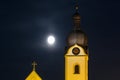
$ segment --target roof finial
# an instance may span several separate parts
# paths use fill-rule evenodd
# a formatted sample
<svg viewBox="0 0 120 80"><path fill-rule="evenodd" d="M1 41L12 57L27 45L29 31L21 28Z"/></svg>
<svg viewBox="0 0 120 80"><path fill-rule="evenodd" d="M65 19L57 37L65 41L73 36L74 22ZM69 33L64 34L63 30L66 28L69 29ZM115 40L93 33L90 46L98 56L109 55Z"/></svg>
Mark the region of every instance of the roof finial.
<svg viewBox="0 0 120 80"><path fill-rule="evenodd" d="M79 8L78 1L79 0L74 0L76 1L75 8L75 9L77 13Z"/></svg>
<svg viewBox="0 0 120 80"><path fill-rule="evenodd" d="M34 72L35 70L35 68L37 64L35 61L32 63L33 69Z"/></svg>

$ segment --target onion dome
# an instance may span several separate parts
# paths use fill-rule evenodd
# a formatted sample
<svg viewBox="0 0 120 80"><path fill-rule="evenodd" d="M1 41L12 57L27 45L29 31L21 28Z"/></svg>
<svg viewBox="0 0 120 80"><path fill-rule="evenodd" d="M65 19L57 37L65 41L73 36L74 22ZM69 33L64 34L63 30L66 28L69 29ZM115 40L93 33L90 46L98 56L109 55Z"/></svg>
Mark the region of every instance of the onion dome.
<svg viewBox="0 0 120 80"><path fill-rule="evenodd" d="M78 5L75 6L76 12L73 16L72 19L73 17L73 21L74 27L73 25L74 28L67 38L67 46L69 47L75 44L77 44L81 46L86 49L87 49L88 43L87 37L85 33L81 30L80 25L80 20L81 18L79 13L78 12Z"/></svg>
<svg viewBox="0 0 120 80"><path fill-rule="evenodd" d="M69 35L67 39L67 44L69 47L75 44L77 44L85 48L87 48L88 44L88 42L86 34L81 30L74 30L76 31L73 30Z"/></svg>

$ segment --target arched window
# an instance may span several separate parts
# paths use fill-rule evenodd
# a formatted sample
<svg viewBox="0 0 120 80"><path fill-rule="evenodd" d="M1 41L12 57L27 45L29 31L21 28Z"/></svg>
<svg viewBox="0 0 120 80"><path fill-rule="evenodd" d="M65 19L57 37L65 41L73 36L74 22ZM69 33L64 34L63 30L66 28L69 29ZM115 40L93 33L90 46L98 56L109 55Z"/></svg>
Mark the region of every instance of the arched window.
<svg viewBox="0 0 120 80"><path fill-rule="evenodd" d="M75 65L74 70L74 74L80 74L79 70L80 71L79 69L79 65Z"/></svg>

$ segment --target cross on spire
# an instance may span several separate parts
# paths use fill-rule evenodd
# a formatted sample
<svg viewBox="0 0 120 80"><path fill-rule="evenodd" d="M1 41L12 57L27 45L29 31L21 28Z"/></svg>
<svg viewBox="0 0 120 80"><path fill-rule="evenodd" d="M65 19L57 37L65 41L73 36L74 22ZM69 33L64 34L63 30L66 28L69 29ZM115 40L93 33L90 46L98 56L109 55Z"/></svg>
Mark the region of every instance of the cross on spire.
<svg viewBox="0 0 120 80"><path fill-rule="evenodd" d="M32 64L33 68L34 72L37 64L37 63L34 61Z"/></svg>

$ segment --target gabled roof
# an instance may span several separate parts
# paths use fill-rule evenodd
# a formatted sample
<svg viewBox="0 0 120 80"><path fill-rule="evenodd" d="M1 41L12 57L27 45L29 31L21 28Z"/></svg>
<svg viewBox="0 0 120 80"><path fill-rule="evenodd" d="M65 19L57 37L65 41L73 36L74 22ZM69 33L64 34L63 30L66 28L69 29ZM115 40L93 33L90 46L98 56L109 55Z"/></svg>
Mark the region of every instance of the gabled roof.
<svg viewBox="0 0 120 80"><path fill-rule="evenodd" d="M33 70L28 76L25 80L42 80L42 79L37 73L35 70L35 66L38 64L34 61L32 64L33 66Z"/></svg>
<svg viewBox="0 0 120 80"><path fill-rule="evenodd" d="M38 75L36 71L33 70L25 80L42 80L42 78Z"/></svg>

